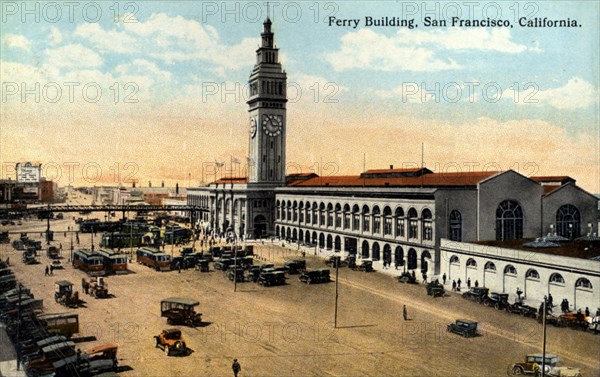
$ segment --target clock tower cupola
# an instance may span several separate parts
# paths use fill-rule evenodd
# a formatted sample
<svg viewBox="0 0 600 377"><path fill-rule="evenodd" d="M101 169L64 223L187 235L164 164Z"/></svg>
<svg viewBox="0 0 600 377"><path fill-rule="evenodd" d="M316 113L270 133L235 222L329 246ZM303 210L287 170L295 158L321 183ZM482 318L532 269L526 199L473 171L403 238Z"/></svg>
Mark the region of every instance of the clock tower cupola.
<svg viewBox="0 0 600 377"><path fill-rule="evenodd" d="M247 102L249 109L249 183L285 184L285 150L286 128L286 104L287 100L286 91L287 77L279 62L278 51L274 43L274 34L271 29L272 23L268 16L263 25L263 31L261 35L261 45L256 51L256 63L249 79L249 98Z"/></svg>

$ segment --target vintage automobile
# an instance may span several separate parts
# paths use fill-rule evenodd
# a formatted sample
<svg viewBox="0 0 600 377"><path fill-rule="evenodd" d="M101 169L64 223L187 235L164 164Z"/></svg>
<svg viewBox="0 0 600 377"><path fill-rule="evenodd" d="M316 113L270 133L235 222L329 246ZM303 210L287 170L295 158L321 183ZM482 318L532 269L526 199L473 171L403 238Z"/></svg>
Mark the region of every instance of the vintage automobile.
<svg viewBox="0 0 600 377"><path fill-rule="evenodd" d="M55 301L65 306L70 307L76 307L80 304L79 295L78 291L73 292L73 285L70 281L63 280L55 282Z"/></svg>
<svg viewBox="0 0 600 377"><path fill-rule="evenodd" d="M260 275L261 270L261 266L251 266L249 269L245 270L245 275L244 277L246 281L251 281L256 283L257 282Z"/></svg>
<svg viewBox="0 0 600 377"><path fill-rule="evenodd" d="M558 320L561 326L565 326L580 330L585 331L589 328L589 323L585 315L581 312L572 312L561 315Z"/></svg>
<svg viewBox="0 0 600 377"><path fill-rule="evenodd" d="M96 298L105 298L109 296L108 291L108 285L106 282L104 277L91 277L90 279L82 278L82 286L85 288L87 285L87 293L92 296Z"/></svg>
<svg viewBox="0 0 600 377"><path fill-rule="evenodd" d="M184 355L188 353L185 340L181 333L181 330L174 328L170 328L162 331L158 336L154 336L156 342L154 347L163 349L166 355L169 356L173 354Z"/></svg>
<svg viewBox="0 0 600 377"><path fill-rule="evenodd" d="M417 282L416 277L411 274L408 272L404 272L399 276L398 277L398 282L403 283L413 284L417 284Z"/></svg>
<svg viewBox="0 0 600 377"><path fill-rule="evenodd" d="M58 248L55 246L48 246L47 251L47 257L52 259L56 259L59 258L59 248Z"/></svg>
<svg viewBox="0 0 600 377"><path fill-rule="evenodd" d="M59 269L63 269L63 266L60 260L56 260L56 259L52 261L50 265L54 270Z"/></svg>
<svg viewBox="0 0 600 377"><path fill-rule="evenodd" d="M356 265L356 267L352 269L355 270L368 272L370 272L374 271L373 268L373 262L370 260L362 260L360 264Z"/></svg>
<svg viewBox="0 0 600 377"><path fill-rule="evenodd" d="M307 284L318 283L325 283L330 281L330 269L318 269L316 270L306 270L300 275L299 280Z"/></svg>
<svg viewBox="0 0 600 377"><path fill-rule="evenodd" d="M65 375L95 375L102 372L114 370L118 364L117 354L118 346L116 343L109 343L89 349L84 352L79 351L74 355L59 360L53 363L56 375L60 376Z"/></svg>
<svg viewBox="0 0 600 377"><path fill-rule="evenodd" d="M511 313L515 313L525 317L537 318L537 309L528 305L524 304L520 301L514 301L516 302L507 306L507 311Z"/></svg>
<svg viewBox="0 0 600 377"><path fill-rule="evenodd" d="M55 343L42 348L40 352L41 357L30 360L27 364L26 371L29 376L37 376L49 373L54 371L54 362L76 354L74 346L74 342L70 341Z"/></svg>
<svg viewBox="0 0 600 377"><path fill-rule="evenodd" d="M445 290L443 286L439 281L435 280L436 281L429 282L426 287L427 294L435 298L436 297L443 297L445 294Z"/></svg>
<svg viewBox="0 0 600 377"><path fill-rule="evenodd" d="M545 368L545 375L551 377L582 377L579 368L563 367L557 366L560 360L558 356L551 354L546 354L545 357L541 354L530 354L525 357L525 361L513 364L511 371L512 375L525 375L530 374L537 377L542 375L542 364Z"/></svg>
<svg viewBox="0 0 600 377"><path fill-rule="evenodd" d="M285 285L285 271L277 271L271 268L267 269L264 269L261 271L257 280L257 283L264 286L268 286Z"/></svg>
<svg viewBox="0 0 600 377"><path fill-rule="evenodd" d="M459 319L452 323L447 326L447 331L455 333L463 336L464 337L472 337L477 335L477 322L472 321L468 320Z"/></svg>
<svg viewBox="0 0 600 377"><path fill-rule="evenodd" d="M306 260L296 259L294 260L288 260L284 262L284 267L288 268L287 269L288 274L297 274L302 273L302 271L306 270Z"/></svg>
<svg viewBox="0 0 600 377"><path fill-rule="evenodd" d="M244 270L243 266L238 265L236 266L230 265L226 272L226 275L229 280L234 281L234 279L238 282L243 282L244 280Z"/></svg>
<svg viewBox="0 0 600 377"><path fill-rule="evenodd" d="M493 292L485 299L484 298L483 304L490 307L493 307L498 310L502 310L507 309L509 305L508 298L509 294Z"/></svg>
<svg viewBox="0 0 600 377"><path fill-rule="evenodd" d="M198 261L196 265L196 270L197 270L201 272L208 272L209 270L209 260L205 259L202 259Z"/></svg>
<svg viewBox="0 0 600 377"><path fill-rule="evenodd" d="M167 317L167 324L180 324L194 327L200 325L202 322L202 314L196 312L194 308L198 306L199 302L192 299L175 297L171 297L161 301L161 317Z"/></svg>
<svg viewBox="0 0 600 377"><path fill-rule="evenodd" d="M22 259L23 263L27 265L37 264L41 263L39 261L36 257L35 253L30 253L26 251L24 251Z"/></svg>
<svg viewBox="0 0 600 377"><path fill-rule="evenodd" d="M489 291L489 289L484 287L473 287L468 290L469 291L462 293L462 297L469 300L477 302L482 303L487 299Z"/></svg>
<svg viewBox="0 0 600 377"><path fill-rule="evenodd" d="M342 260L340 255L335 255L334 256L330 256L325 262L325 264L333 268L340 267L344 267L348 266L348 265L347 261Z"/></svg>

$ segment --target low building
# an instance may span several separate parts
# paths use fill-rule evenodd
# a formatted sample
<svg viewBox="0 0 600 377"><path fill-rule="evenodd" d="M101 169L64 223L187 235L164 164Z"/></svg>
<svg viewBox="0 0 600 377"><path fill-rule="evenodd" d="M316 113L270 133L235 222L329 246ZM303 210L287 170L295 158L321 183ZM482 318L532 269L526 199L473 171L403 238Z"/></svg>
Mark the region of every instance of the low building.
<svg viewBox="0 0 600 377"><path fill-rule="evenodd" d="M600 259L600 243L598 237L583 237L575 242L571 241L556 247L534 249L523 246L523 241L502 242L468 243L442 239L440 245L441 254L440 263L440 274L445 274L449 282L461 280L464 292L469 278L473 286L477 280L478 286L490 288L490 292L508 293L511 304L517 297L517 287L522 291L526 302L537 307L546 295L552 294L554 305L559 305L563 299L567 299L572 310L589 308L592 313L600 306ZM549 242L544 239L537 242Z"/></svg>

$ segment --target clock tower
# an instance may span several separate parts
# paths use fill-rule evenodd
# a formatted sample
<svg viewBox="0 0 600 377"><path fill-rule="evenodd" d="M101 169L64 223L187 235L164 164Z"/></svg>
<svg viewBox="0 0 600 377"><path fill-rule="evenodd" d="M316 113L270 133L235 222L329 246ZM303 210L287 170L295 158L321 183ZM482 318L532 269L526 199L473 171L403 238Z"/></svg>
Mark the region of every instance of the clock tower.
<svg viewBox="0 0 600 377"><path fill-rule="evenodd" d="M278 59L278 50L274 44L274 35L271 29L272 24L268 16L263 24L262 41L261 45L256 51L256 63L249 79L249 99L247 103L249 107L249 183L257 183L281 185L285 184L285 149L286 127L286 90L287 78Z"/></svg>

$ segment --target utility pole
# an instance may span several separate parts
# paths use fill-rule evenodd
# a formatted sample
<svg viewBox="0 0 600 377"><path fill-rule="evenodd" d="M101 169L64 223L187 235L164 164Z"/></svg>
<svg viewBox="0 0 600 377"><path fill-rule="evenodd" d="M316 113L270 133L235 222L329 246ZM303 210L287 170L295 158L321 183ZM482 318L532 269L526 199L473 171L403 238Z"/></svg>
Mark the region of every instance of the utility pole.
<svg viewBox="0 0 600 377"><path fill-rule="evenodd" d="M545 370L545 366L546 346L546 326L547 302L547 298L545 295L543 305L543 341L542 362L542 377L546 377Z"/></svg>
<svg viewBox="0 0 600 377"><path fill-rule="evenodd" d="M19 283L18 288L18 302L17 323L17 339L16 343L17 345L16 349L17 353L17 371L21 370L20 369L21 357L20 347L18 346L20 343L20 339L21 317L21 303L22 287L23 287L21 283Z"/></svg>
<svg viewBox="0 0 600 377"><path fill-rule="evenodd" d="M237 238L234 238L234 292L238 291L237 290L237 247Z"/></svg>
<svg viewBox="0 0 600 377"><path fill-rule="evenodd" d="M334 320L334 328L337 328L338 305L338 294L339 270L339 266L341 257L337 256L334 258L336 265L336 276L335 295L335 299Z"/></svg>

